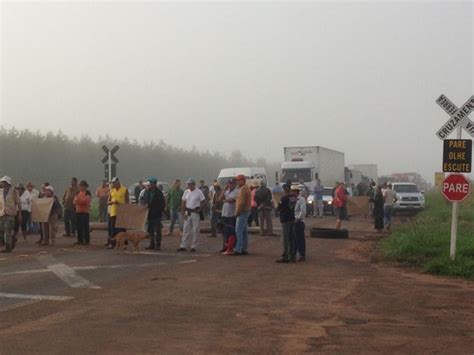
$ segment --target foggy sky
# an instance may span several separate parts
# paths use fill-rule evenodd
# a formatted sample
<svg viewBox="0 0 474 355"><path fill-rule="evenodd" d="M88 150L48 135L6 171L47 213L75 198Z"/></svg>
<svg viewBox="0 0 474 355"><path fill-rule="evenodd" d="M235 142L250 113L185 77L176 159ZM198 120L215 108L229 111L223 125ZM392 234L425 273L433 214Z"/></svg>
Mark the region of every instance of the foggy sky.
<svg viewBox="0 0 474 355"><path fill-rule="evenodd" d="M228 153L236 149L253 158L263 157L270 161L282 161L284 145L319 145L346 152L346 165L357 163L378 163L380 174L416 171L432 182L433 172L441 169L442 143L434 134L449 117L434 101L442 92L460 107L473 92L473 5L468 1L455 3L407 2L399 3L353 2L349 3L309 2L227 2L223 3L113 2L1 3L1 123L8 127L61 131L72 136L87 134L93 137L104 135L141 140L162 140L175 146Z"/></svg>

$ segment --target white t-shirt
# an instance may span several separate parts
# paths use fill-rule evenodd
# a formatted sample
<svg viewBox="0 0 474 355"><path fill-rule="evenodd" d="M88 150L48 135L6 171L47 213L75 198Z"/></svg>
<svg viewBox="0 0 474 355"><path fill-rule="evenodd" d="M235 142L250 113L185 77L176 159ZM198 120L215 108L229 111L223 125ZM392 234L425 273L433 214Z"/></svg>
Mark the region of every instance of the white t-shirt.
<svg viewBox="0 0 474 355"><path fill-rule="evenodd" d="M195 209L201 206L201 202L205 200L205 197L201 190L200 190L196 188L193 190L187 189L184 193L182 199L182 200L186 202L186 208L191 209Z"/></svg>
<svg viewBox="0 0 474 355"><path fill-rule="evenodd" d="M392 205L395 203L396 199L396 193L394 190L390 189L385 189L383 192L384 202L385 200L385 205Z"/></svg>
<svg viewBox="0 0 474 355"><path fill-rule="evenodd" d="M23 193L20 197L21 205L21 210L31 212L32 206L32 197L29 191L25 190Z"/></svg>

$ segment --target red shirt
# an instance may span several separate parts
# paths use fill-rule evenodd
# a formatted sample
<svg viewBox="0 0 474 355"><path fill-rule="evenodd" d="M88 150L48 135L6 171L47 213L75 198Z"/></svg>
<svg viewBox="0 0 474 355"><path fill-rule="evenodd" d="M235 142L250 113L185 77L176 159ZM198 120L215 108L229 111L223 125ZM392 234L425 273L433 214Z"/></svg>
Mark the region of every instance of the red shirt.
<svg viewBox="0 0 474 355"><path fill-rule="evenodd" d="M91 198L90 194L86 194L86 192L82 191L81 191L75 195L74 199L74 203L76 207L76 213L89 213L90 210Z"/></svg>
<svg viewBox="0 0 474 355"><path fill-rule="evenodd" d="M347 200L347 196L345 192L345 190L343 186L340 186L335 190L334 205L337 208L341 208L345 206Z"/></svg>

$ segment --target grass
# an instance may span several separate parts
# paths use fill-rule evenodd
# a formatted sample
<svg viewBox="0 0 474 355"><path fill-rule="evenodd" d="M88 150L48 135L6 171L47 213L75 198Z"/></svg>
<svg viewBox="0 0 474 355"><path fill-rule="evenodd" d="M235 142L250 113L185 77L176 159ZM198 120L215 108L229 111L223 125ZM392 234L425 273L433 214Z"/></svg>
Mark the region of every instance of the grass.
<svg viewBox="0 0 474 355"><path fill-rule="evenodd" d="M395 261L418 268L421 272L452 277L459 277L474 280L474 195L459 205L460 209L457 239L457 249L455 261L451 261L449 257L450 247L450 236L452 205L442 197L440 193L431 193L426 195L426 202L427 208L416 217L412 222L402 225L395 229L392 235L388 238L381 240L379 245L381 253L386 260Z"/></svg>

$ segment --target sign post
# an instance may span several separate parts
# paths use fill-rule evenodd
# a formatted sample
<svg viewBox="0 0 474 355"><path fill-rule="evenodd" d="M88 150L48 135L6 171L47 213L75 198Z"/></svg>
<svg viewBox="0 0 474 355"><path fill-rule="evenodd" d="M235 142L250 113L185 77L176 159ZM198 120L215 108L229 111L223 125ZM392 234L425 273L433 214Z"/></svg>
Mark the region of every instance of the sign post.
<svg viewBox="0 0 474 355"><path fill-rule="evenodd" d="M462 131L463 127L471 136L474 136L474 124L468 117L470 113L474 110L474 94L459 108L448 99L444 94L437 98L436 103L452 117L436 132L437 137L444 141L443 168L443 172L456 172L461 174L453 174L448 176L443 183L443 194L448 200L453 202L450 247L450 256L451 260L455 261L459 207L459 202L466 198L469 194L470 190L470 183L462 173L471 172L471 166L472 144L462 140ZM456 129L457 142L452 142L446 138Z"/></svg>

